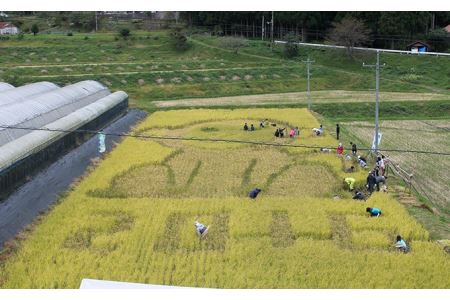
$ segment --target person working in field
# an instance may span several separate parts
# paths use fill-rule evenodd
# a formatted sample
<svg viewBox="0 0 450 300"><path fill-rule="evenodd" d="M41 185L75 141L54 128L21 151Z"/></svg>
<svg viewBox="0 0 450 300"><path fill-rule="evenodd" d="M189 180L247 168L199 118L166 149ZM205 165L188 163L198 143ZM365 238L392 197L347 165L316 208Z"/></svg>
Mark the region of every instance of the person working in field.
<svg viewBox="0 0 450 300"><path fill-rule="evenodd" d="M350 191L353 191L355 182L355 179L351 177L346 177L344 180L344 181L348 186Z"/></svg>
<svg viewBox="0 0 450 300"><path fill-rule="evenodd" d="M371 171L368 176L366 180L366 186L370 194L374 191L374 187L376 184L376 179L375 175L373 171Z"/></svg>
<svg viewBox="0 0 450 300"><path fill-rule="evenodd" d="M300 135L300 131L298 127L295 127L295 136L299 136Z"/></svg>
<svg viewBox="0 0 450 300"><path fill-rule="evenodd" d="M323 135L323 128L322 123L319 128L313 128L312 130L315 134L317 136Z"/></svg>
<svg viewBox="0 0 450 300"><path fill-rule="evenodd" d="M294 138L295 136L295 131L292 127L289 133L289 137L291 138Z"/></svg>
<svg viewBox="0 0 450 300"><path fill-rule="evenodd" d="M243 129L245 130L243 131L248 131L249 129L248 125L246 124L248 123L245 123Z"/></svg>
<svg viewBox="0 0 450 300"><path fill-rule="evenodd" d="M258 188L257 188L253 189L253 190L249 192L248 196L252 199L255 199L262 190Z"/></svg>
<svg viewBox="0 0 450 300"><path fill-rule="evenodd" d="M204 225L205 224L200 223L197 221L195 221L194 224L195 225L197 234L200 238L201 239L206 239L206 236L208 232L209 227Z"/></svg>
<svg viewBox="0 0 450 300"><path fill-rule="evenodd" d="M352 199L357 200L365 200L365 198L364 194L360 191L355 191L354 196L353 195Z"/></svg>
<svg viewBox="0 0 450 300"><path fill-rule="evenodd" d="M346 169L346 173L354 173L355 171L355 167L353 166L349 167L351 168Z"/></svg>
<svg viewBox="0 0 450 300"><path fill-rule="evenodd" d="M402 252L407 253L409 250L409 248L406 243L399 234L396 238L396 243L395 245L396 249L397 249Z"/></svg>
<svg viewBox="0 0 450 300"><path fill-rule="evenodd" d="M367 166L367 162L366 158L362 157L363 156L358 156L358 162L361 167L366 168Z"/></svg>
<svg viewBox="0 0 450 300"><path fill-rule="evenodd" d="M337 140L341 139L339 138L340 134L340 128L339 124L336 124L336 132Z"/></svg>
<svg viewBox="0 0 450 300"><path fill-rule="evenodd" d="M342 156L344 151L344 147L343 147L342 143L339 143L339 144L336 150L338 155L341 156Z"/></svg>
<svg viewBox="0 0 450 300"><path fill-rule="evenodd" d="M367 207L366 210L366 212L368 212L370 217L378 217L382 214L381 209L377 208L373 208Z"/></svg>
<svg viewBox="0 0 450 300"><path fill-rule="evenodd" d="M386 177L382 176L375 176L375 182L377 186L377 191L380 191L380 188L382 188L384 192L386 189Z"/></svg>
<svg viewBox="0 0 450 300"><path fill-rule="evenodd" d="M357 154L357 145L355 143L351 142L350 143L350 144L352 148L352 153L355 157Z"/></svg>
<svg viewBox="0 0 450 300"><path fill-rule="evenodd" d="M255 128L253 124L251 124L250 131L255 131Z"/></svg>

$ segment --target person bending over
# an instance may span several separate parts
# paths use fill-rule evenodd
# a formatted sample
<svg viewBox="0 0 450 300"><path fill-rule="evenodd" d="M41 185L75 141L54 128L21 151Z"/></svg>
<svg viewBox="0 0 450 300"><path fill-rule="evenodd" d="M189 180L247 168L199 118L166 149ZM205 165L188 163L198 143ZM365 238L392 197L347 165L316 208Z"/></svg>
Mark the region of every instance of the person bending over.
<svg viewBox="0 0 450 300"><path fill-rule="evenodd" d="M406 253L409 251L409 248L406 243L402 238L400 235L397 235L395 247L400 251Z"/></svg>
<svg viewBox="0 0 450 300"><path fill-rule="evenodd" d="M195 221L194 226L195 224L197 234L200 238L201 239L206 239L206 236L208 232L209 227L204 225L205 224L200 223L197 221Z"/></svg>
<svg viewBox="0 0 450 300"><path fill-rule="evenodd" d="M372 217L378 217L382 214L381 209L377 208L373 208L367 207L366 210L366 212L368 212L371 218Z"/></svg>

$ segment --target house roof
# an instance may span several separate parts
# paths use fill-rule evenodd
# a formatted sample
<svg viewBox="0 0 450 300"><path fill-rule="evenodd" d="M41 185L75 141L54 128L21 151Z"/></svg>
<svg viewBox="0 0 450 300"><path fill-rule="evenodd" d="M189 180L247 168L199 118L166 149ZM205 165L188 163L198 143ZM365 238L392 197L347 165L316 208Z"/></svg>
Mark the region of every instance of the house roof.
<svg viewBox="0 0 450 300"><path fill-rule="evenodd" d="M445 31L449 33L450 33L450 24L445 27L444 28Z"/></svg>
<svg viewBox="0 0 450 300"><path fill-rule="evenodd" d="M0 29L2 29L10 27L17 27L12 24L13 23L8 22L0 22Z"/></svg>
<svg viewBox="0 0 450 300"><path fill-rule="evenodd" d="M408 45L407 44L407 48L409 48L413 46L423 46L430 47L427 43L420 41L416 41L412 43Z"/></svg>

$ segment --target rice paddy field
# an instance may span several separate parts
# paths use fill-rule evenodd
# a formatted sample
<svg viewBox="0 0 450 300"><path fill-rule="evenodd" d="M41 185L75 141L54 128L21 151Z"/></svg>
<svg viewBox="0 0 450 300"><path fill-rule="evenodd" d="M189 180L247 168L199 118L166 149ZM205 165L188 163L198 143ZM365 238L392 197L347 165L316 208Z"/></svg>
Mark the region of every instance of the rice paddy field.
<svg viewBox="0 0 450 300"><path fill-rule="evenodd" d="M231 110L187 109L154 113L133 130L140 135L173 137L184 139L126 138L109 154L44 218L24 238L18 250L0 265L0 287L5 288L78 288L83 278L195 287L224 288L448 288L450 284L450 261L447 253L436 243L430 240L429 234L390 193L376 192L366 202L353 200L342 180L349 175L344 170L355 161L301 146L337 147L336 140L326 131L323 136L313 136L311 129L320 124L306 109L239 109ZM301 136L294 138L274 138L274 127L258 128L259 121L266 119L280 127L299 127ZM396 234L401 234L411 246L411 252L407 254L396 252L393 245ZM210 226L208 240L198 240L194 226L195 219ZM357 187L364 185L367 171L358 169L350 175L355 178ZM367 206L382 208L383 214L378 218L369 218L364 211ZM194 137L205 139L241 140L256 144L193 140ZM255 201L247 197L248 191L255 187L263 189ZM242 129L244 122L256 124L256 131L245 133Z"/></svg>

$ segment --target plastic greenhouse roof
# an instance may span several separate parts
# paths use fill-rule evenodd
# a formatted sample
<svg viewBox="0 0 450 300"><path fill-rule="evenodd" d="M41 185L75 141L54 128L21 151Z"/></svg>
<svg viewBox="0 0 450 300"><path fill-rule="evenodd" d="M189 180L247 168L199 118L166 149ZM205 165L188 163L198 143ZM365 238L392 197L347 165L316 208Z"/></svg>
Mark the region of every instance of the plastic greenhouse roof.
<svg viewBox="0 0 450 300"><path fill-rule="evenodd" d="M12 89L14 89L14 86L10 84L4 82L0 82L0 92Z"/></svg>
<svg viewBox="0 0 450 300"><path fill-rule="evenodd" d="M35 127L41 127L58 119L66 116L74 111L92 103L99 99L109 95L110 91L103 85L95 81L83 81L47 92L34 97L27 98L21 101L0 106L0 124L8 126ZM0 145L3 145L30 132L26 130L0 128Z"/></svg>
<svg viewBox="0 0 450 300"><path fill-rule="evenodd" d="M32 97L35 97L39 95L59 88L57 85L50 82L38 82L29 84L19 87L0 92L0 107L9 104L17 102L23 101Z"/></svg>

